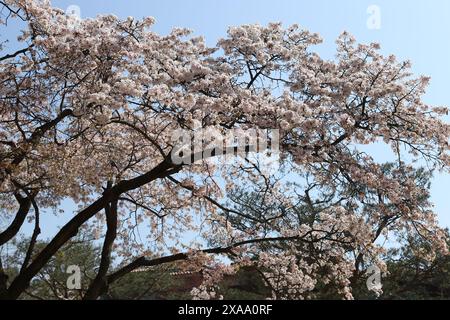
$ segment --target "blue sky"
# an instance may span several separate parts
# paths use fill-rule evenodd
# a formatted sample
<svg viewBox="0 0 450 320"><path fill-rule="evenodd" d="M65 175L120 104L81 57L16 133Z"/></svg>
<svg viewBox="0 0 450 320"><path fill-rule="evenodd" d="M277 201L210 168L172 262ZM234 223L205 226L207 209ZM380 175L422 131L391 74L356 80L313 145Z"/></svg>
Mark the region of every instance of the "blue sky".
<svg viewBox="0 0 450 320"><path fill-rule="evenodd" d="M410 59L413 63L413 70L418 74L424 74L432 77L431 85L425 98L425 102L436 105L450 105L449 83L450 67L450 1L446 0L415 1L411 0L370 0L317 0L313 1L293 0L174 0L54 0L53 5L65 9L74 4L80 8L82 18L91 17L103 13L112 13L120 17L133 16L137 18L152 16L157 20L154 30L160 33L167 33L174 27L187 27L193 30L196 35L203 35L209 45L214 45L218 39L224 36L229 26L251 23L265 24L274 21L279 21L286 25L296 23L314 32L318 32L324 40L324 44L318 47L317 51L327 58L332 58L334 53L334 41L341 32L346 30L353 34L359 42L380 42L383 53L396 55L401 59ZM439 174L434 179L432 194L441 224L450 227L450 215L447 196L450 185L450 175ZM366 9L375 4L380 11L380 29L369 28L366 23L370 16ZM381 148L377 155L380 160L385 156Z"/></svg>

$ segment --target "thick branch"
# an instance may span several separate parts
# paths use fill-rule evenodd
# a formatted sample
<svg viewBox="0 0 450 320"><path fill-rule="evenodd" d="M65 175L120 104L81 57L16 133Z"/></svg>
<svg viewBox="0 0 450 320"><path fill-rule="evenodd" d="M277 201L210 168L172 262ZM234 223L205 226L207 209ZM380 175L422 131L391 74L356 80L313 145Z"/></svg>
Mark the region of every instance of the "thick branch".
<svg viewBox="0 0 450 320"><path fill-rule="evenodd" d="M8 276L5 271L4 272L1 256L0 259L0 299L6 295L7 291L7 286Z"/></svg>
<svg viewBox="0 0 450 320"><path fill-rule="evenodd" d="M27 52L33 45L32 45L28 47L17 51L11 54L8 54L2 57L0 57L0 61L3 61L8 59L13 58L19 55Z"/></svg>
<svg viewBox="0 0 450 320"><path fill-rule="evenodd" d="M40 227L40 215L39 208L35 200L33 198L32 202L35 214L35 224L32 236L31 237L27 252L23 263L21 269L21 271L25 269L28 265L33 253L37 240L37 238L41 232Z"/></svg>
<svg viewBox="0 0 450 320"><path fill-rule="evenodd" d="M165 177L181 170L181 166L174 166L170 161L166 160L145 174L129 180L125 180L119 183L111 189L105 191L102 196L89 206L81 211L66 224L49 243L37 256L27 268L13 280L8 290L8 299L17 299L24 290L28 287L31 280L60 248L69 240L77 234L80 227L108 204L125 192L136 189L157 179Z"/></svg>
<svg viewBox="0 0 450 320"><path fill-rule="evenodd" d="M25 198L17 194L15 196L20 205L14 219L7 229L0 234L0 246L6 243L14 237L19 231L24 222L27 215L31 206L31 200L27 197Z"/></svg>
<svg viewBox="0 0 450 320"><path fill-rule="evenodd" d="M83 299L86 300L93 300L97 298L101 293L107 289L108 285L106 276L110 265L112 247L117 234L117 199L108 204L105 208L105 212L107 225L107 229L104 241L101 255L101 259L99 269L97 275L90 285Z"/></svg>
<svg viewBox="0 0 450 320"><path fill-rule="evenodd" d="M127 274L141 267L146 267L155 266L159 265L183 260L187 260L190 256L186 253L180 253L172 255L153 259L148 259L144 256L137 259L113 273L108 276L108 283L112 283ZM201 252L209 254L219 254L232 253L234 249L243 246L251 244L267 242L274 242L283 241L298 240L302 238L302 236L293 236L291 237L280 237L264 238L252 239L239 242L226 247L219 247L201 250Z"/></svg>

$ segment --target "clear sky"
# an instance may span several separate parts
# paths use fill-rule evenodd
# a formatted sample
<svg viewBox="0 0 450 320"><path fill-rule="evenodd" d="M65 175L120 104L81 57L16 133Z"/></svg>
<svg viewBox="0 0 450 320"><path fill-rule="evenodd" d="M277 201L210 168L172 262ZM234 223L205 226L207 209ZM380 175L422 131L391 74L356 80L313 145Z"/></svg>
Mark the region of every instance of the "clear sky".
<svg viewBox="0 0 450 320"><path fill-rule="evenodd" d="M427 1L417 0L313 0L306 1L300 0L135 0L54 0L52 4L66 10L71 4L80 7L82 18L91 17L103 13L112 13L120 17L133 16L137 18L152 16L157 20L154 30L160 33L167 33L174 27L187 27L193 30L196 35L203 35L209 45L214 45L218 39L224 36L229 26L252 23L264 24L274 21L279 21L286 25L296 23L314 32L320 33L325 43L316 49L327 58L332 58L334 51L334 40L344 30L349 31L361 42L379 42L384 53L397 55L400 59L410 59L413 63L413 70L418 74L432 76L431 84L425 99L427 103L438 105L450 105L449 83L450 71L450 0L431 0ZM432 194L441 224L450 227L450 213L448 209L450 180L449 175L440 174L435 177L432 190ZM369 8L379 9L379 28L374 24L368 24L368 19L377 18ZM377 156L382 160L384 155L381 151Z"/></svg>

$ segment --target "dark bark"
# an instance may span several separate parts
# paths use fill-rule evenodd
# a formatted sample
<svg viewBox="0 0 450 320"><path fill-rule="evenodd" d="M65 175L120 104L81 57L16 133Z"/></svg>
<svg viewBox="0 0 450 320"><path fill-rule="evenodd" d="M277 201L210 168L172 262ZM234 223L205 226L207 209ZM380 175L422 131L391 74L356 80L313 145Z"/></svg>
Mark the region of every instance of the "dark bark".
<svg viewBox="0 0 450 320"><path fill-rule="evenodd" d="M14 237L19 231L25 220L26 216L27 216L31 206L31 199L27 197L23 197L17 193L15 196L19 204L19 208L16 214L14 219L7 229L0 233L0 246L6 243Z"/></svg>
<svg viewBox="0 0 450 320"><path fill-rule="evenodd" d="M40 225L40 214L38 206L35 200L34 199L31 201L34 209L35 215L35 224L33 232L30 241L26 254L26 255L21 268L21 271L25 269L28 265L31 259L37 240L37 238L41 232Z"/></svg>
<svg viewBox="0 0 450 320"><path fill-rule="evenodd" d="M4 272L2 261L0 256L0 299L4 297L7 293L7 287L8 275Z"/></svg>
<svg viewBox="0 0 450 320"><path fill-rule="evenodd" d="M35 44L31 44L29 47L19 50L11 54L7 54L1 57L0 58L0 62L5 60L17 57L18 55L23 54L30 50L34 45Z"/></svg>
<svg viewBox="0 0 450 320"><path fill-rule="evenodd" d="M189 258L189 255L186 253L180 253L172 255L153 259L149 259L145 257L140 257L116 271L108 276L108 284L111 284L127 274L141 267L150 267L185 260ZM289 241L294 240L300 240L307 241L296 235L291 237L284 237L262 238L251 239L239 242L226 247L219 247L200 250L204 253L211 254L233 254L233 249L243 246L251 244L267 242ZM100 292L103 294L107 292Z"/></svg>
<svg viewBox="0 0 450 320"><path fill-rule="evenodd" d="M102 196L86 208L81 211L65 225L49 243L36 257L27 268L24 269L12 282L8 290L7 299L17 299L28 287L32 279L50 259L63 245L78 233L78 228L91 218L115 199L117 199L121 194L138 188L157 179L166 177L181 170L182 166L174 166L168 158L147 173L132 179L120 182L115 186L110 189L105 191Z"/></svg>
<svg viewBox="0 0 450 320"><path fill-rule="evenodd" d="M108 284L107 273L110 265L112 248L115 239L117 234L117 198L105 207L105 212L107 225L107 229L102 249L101 258L99 269L95 278L90 285L83 299L86 300L93 300L98 298L102 292L107 291Z"/></svg>

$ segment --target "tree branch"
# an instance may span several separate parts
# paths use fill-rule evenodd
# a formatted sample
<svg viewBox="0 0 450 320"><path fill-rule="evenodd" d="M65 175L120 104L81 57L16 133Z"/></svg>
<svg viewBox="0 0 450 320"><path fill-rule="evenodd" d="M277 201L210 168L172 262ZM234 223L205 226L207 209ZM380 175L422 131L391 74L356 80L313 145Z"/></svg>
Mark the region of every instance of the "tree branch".
<svg viewBox="0 0 450 320"><path fill-rule="evenodd" d="M86 208L81 211L66 224L37 256L27 268L13 280L8 290L8 299L17 299L24 290L28 287L31 280L49 260L64 244L78 233L78 229L86 222L121 194L128 191L136 189L157 179L162 178L179 171L183 167L173 165L167 158L147 173L132 179L122 181L110 189L105 191L102 196Z"/></svg>
<svg viewBox="0 0 450 320"><path fill-rule="evenodd" d="M102 292L107 290L108 284L106 276L110 265L112 246L116 237L117 233L117 206L118 200L114 199L111 203L105 206L105 211L107 226L107 230L104 241L101 255L101 259L99 269L95 278L90 285L83 299L86 300L93 300L97 298Z"/></svg>
<svg viewBox="0 0 450 320"><path fill-rule="evenodd" d="M13 238L19 231L24 222L27 215L31 206L31 199L27 197L23 197L17 193L14 195L19 203L19 208L16 214L14 219L7 229L0 234L0 246L1 246Z"/></svg>

